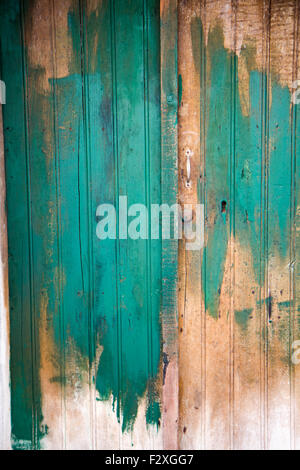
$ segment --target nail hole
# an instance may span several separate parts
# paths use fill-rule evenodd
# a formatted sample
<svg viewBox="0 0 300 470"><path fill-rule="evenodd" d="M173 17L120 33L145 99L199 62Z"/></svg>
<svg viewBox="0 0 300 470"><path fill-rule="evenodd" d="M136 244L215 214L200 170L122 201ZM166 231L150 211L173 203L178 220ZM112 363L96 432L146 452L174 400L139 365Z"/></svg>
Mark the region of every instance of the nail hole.
<svg viewBox="0 0 300 470"><path fill-rule="evenodd" d="M227 204L225 200L224 199L221 203L221 212L224 213L226 212L226 208Z"/></svg>

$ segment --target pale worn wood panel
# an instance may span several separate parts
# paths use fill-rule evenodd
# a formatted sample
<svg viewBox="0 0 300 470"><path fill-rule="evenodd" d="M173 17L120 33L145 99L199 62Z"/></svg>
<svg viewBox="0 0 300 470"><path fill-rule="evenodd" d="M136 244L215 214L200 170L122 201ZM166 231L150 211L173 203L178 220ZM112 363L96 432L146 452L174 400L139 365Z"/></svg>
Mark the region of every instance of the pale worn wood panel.
<svg viewBox="0 0 300 470"><path fill-rule="evenodd" d="M205 410L204 391L203 387L205 378L203 367L204 324L205 318L202 302L201 283L201 251L186 251L186 242L183 238L179 245L179 291L178 295L179 315L179 369L180 373L179 394L180 426L179 430L180 448L185 449L200 449L202 445L202 428L204 424L203 418ZM203 153L200 148L200 86L204 90L200 68L201 58L204 46L204 37L198 28L200 19L200 4L196 1L191 2L180 2L178 20L179 27L178 60L179 88L179 127L178 131L179 147L179 200L182 206L186 204L192 204L195 212L199 190L203 199ZM186 187L187 179L187 160L186 153L189 149L192 153L191 160L191 179L190 186ZM193 30L197 38L197 43L192 44L192 36ZM194 47L196 58L193 52Z"/></svg>
<svg viewBox="0 0 300 470"><path fill-rule="evenodd" d="M4 152L3 124L2 113L2 103L0 103L0 218L1 222L0 241L0 400L1 404L0 419L0 450L8 450L11 448L10 437L11 432L10 415L10 379L9 360L10 356L9 335L9 308L8 285L8 256L7 233L6 202L6 188L5 175ZM0 98L5 98L2 94Z"/></svg>

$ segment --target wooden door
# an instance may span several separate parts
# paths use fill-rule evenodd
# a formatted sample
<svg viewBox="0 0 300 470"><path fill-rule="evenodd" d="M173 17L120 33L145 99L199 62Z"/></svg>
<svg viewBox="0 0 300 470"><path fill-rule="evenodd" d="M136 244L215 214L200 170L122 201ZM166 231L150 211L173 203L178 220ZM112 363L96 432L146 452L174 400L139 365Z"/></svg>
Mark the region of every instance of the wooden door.
<svg viewBox="0 0 300 470"><path fill-rule="evenodd" d="M267 449L300 448L299 407L300 392L299 355L299 172L298 168L300 80L299 58L300 10L299 0L60 0L8 0L0 4L1 78L7 85L7 103L2 106L7 194L10 318L11 431L0 416L13 448L184 449ZM98 240L99 204L111 204L117 211L125 195L129 204L200 204L204 207L204 248L189 251L185 240L115 238ZM7 358L1 380L7 382ZM9 395L1 382L0 395Z"/></svg>

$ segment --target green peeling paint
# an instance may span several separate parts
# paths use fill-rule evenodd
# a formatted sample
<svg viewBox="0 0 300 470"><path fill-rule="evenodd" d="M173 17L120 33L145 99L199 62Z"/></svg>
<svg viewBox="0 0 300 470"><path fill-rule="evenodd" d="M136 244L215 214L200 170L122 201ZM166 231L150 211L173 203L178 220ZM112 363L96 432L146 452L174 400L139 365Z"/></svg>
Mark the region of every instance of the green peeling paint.
<svg viewBox="0 0 300 470"><path fill-rule="evenodd" d="M160 424L160 419L161 415L160 406L159 402L155 402L155 401L151 403L150 403L147 409L147 413L146 415L147 419L147 423L154 425L158 428Z"/></svg>
<svg viewBox="0 0 300 470"><path fill-rule="evenodd" d="M222 282L230 230L229 220L230 210L230 129L231 110L230 108L231 96L231 57L223 47L223 39L221 31L217 29L210 33L206 53L208 57L210 71L206 70L208 84L206 118L206 166L205 170L206 176L206 214L209 222L206 229L208 239L204 249L205 269L204 277L205 307L213 317L218 318L218 305ZM226 201L226 210L222 212L222 201ZM202 30L199 38L204 41ZM228 102L228 106L223 105Z"/></svg>

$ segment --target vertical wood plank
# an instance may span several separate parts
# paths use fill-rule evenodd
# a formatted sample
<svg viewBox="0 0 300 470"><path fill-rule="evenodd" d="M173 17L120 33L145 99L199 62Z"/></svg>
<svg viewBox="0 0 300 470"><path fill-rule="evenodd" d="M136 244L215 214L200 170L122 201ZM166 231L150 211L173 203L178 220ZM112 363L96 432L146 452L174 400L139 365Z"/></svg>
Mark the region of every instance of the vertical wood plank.
<svg viewBox="0 0 300 470"><path fill-rule="evenodd" d="M299 162L300 148L300 123L299 104L294 104L293 115L293 138L292 142L293 156L293 165L292 198L291 202L292 210L292 231L291 260L295 261L294 268L291 272L291 284L293 296L292 315L293 313L293 327L292 344L300 339L300 265L299 261L300 247L300 210L299 206L300 182ZM299 404L300 388L300 367L299 363L293 363L292 367L293 377L292 385L293 413L293 434L294 439L293 444L296 450L300 450L300 408ZM294 49L294 75L293 79L298 80L298 85L300 78L300 5L296 0L295 16ZM294 347L290 353L295 354L299 362L299 349ZM297 96L299 97L299 91Z"/></svg>
<svg viewBox="0 0 300 470"><path fill-rule="evenodd" d="M178 130L179 176L179 200L181 204L192 204L195 212L197 203L204 203L205 118L206 60L204 32L201 23L201 12L204 8L204 2L190 1L188 2L179 2L178 13L178 73L179 79ZM179 316L179 406L180 421L179 435L180 449L199 449L204 446L205 380L205 317L202 291L201 272L202 250L190 251L186 249L186 241L182 239L179 243L178 265L179 277L178 308ZM191 180L190 185L186 186L187 178L187 150L192 151L191 162Z"/></svg>
<svg viewBox="0 0 300 470"><path fill-rule="evenodd" d="M270 47L268 88L269 98L268 125L266 138L268 139L267 164L266 172L267 178L267 290L265 300L267 307L267 363L268 391L267 399L268 425L267 445L269 449L290 449L292 440L291 429L291 346L290 342L291 320L291 297L290 270L292 269L290 256L291 230L290 209L293 153L291 147L292 138L291 117L291 96L289 88L293 72L293 49L294 33L295 1L273 1L269 2L270 28ZM281 81L278 77L276 71L282 46L286 51ZM286 19L282 21L283 14Z"/></svg>
<svg viewBox="0 0 300 470"><path fill-rule="evenodd" d="M160 5L161 27L161 120L162 202L171 205L177 202L178 175L177 170L177 86L177 0L161 0ZM177 449L178 445L178 325L177 302L177 250L178 244L177 240L163 240L162 251L162 274L163 278L162 297L163 366L163 401L162 405L163 441L164 449Z"/></svg>
<svg viewBox="0 0 300 470"><path fill-rule="evenodd" d="M5 163L4 158L4 144L3 129L2 104L0 104L0 218L1 222L0 239L0 400L1 404L0 419L0 450L9 450L11 447L10 437L11 438L11 424L10 414L11 410L10 403L10 374L9 367L10 357L9 334L9 306L8 283L8 255L7 232L6 201Z"/></svg>
<svg viewBox="0 0 300 470"><path fill-rule="evenodd" d="M89 181L90 177L87 138L88 127L87 120L87 92L85 84L84 67L85 53L82 34L83 23L80 1L66 0L62 2L52 2L51 11L51 35L53 54L52 88L55 156L55 171L57 198L57 284L60 307L60 323L55 325L55 335L59 330L60 342L60 363L64 379L61 385L63 397L63 446L68 449L93 449L93 414L91 386L92 381L91 372L92 365L91 292L90 268L91 264L90 242L91 238L89 229L91 225ZM82 432L78 433L79 422Z"/></svg>
<svg viewBox="0 0 300 470"><path fill-rule="evenodd" d="M60 387L56 387L57 398L54 392L56 383L55 378L61 381L63 376L60 366L59 354L54 347L53 333L56 322L61 313L61 302L59 290L60 275L57 261L59 248L58 239L59 235L58 224L57 185L56 175L55 106L52 89L53 63L52 22L52 4L51 0L43 0L39 2L32 2L25 0L22 4L24 79L27 154L27 187L30 267L30 293L31 297L30 312L31 344L33 349L31 358L33 398L33 448L41 448L43 438L48 432L48 425L43 416L43 404L45 412L50 405L51 417L55 416L58 432L52 434L55 442L54 446L60 448L62 444L63 424ZM49 399L52 394L58 406L53 410Z"/></svg>
<svg viewBox="0 0 300 470"><path fill-rule="evenodd" d="M6 94L7 106L2 108L4 124L6 177L7 185L8 233L10 233L8 247L9 253L10 321L11 333L10 337L11 409L11 439L13 448L34 448L34 418L32 359L31 304L32 300L31 281L31 274L30 235L28 189L28 153L26 119L27 112L26 103L24 59L23 43L24 33L20 2L8 2L1 5L1 55L2 79L7 83ZM18 116L17 123L14 119Z"/></svg>
<svg viewBox="0 0 300 470"><path fill-rule="evenodd" d="M152 130L152 140L159 139L160 128L154 124L159 120L159 90L157 86L159 49L156 23L158 19L158 3L147 0L131 3L115 0L112 4L113 94L114 131L115 186L116 210L120 208L119 197L126 196L128 206L132 212L134 204L143 204L149 208L153 198L153 189L159 190L160 182L160 172L149 172L150 163L157 165L160 156L159 147L150 141L150 125ZM119 393L118 402L121 414L121 448L152 448L151 435L145 427L145 418L149 427L159 425L157 412L159 402L151 391L158 374L160 346L159 312L160 304L152 301L155 285L152 281L156 278L156 285L161 291L161 254L160 241L156 245L155 251L150 252L151 240L133 239L129 232L127 240L120 236L116 241L117 283L118 307ZM154 79L156 83L152 97L149 96L149 86ZM121 228L121 217L127 216L124 212L120 213L116 229ZM150 50L155 61L150 69ZM128 212L129 228L134 213ZM138 418L144 413L144 422Z"/></svg>
<svg viewBox="0 0 300 470"><path fill-rule="evenodd" d="M261 368L261 317L260 301L261 269L261 251L260 240L262 228L261 218L262 182L262 148L264 143L262 124L263 102L262 104L263 72L258 70L258 63L263 59L258 51L256 56L250 51L255 37L257 50L262 50L264 20L261 2L252 2L242 0L237 2L233 19L234 51L237 58L235 105L235 116L234 135L235 143L234 206L234 240L234 314L233 330L234 364L233 368L234 378L233 403L233 447L237 449L259 449L261 445L261 398L260 394L262 385Z"/></svg>
<svg viewBox="0 0 300 470"><path fill-rule="evenodd" d="M92 4L88 2L83 2L83 30L85 49L84 73L86 74L86 87L88 106L86 110L88 127L88 147L91 169L90 173L91 213L96 214L97 206L101 203L115 204L115 180L116 174L114 150L115 143L114 136L115 128L114 114L115 106L113 98L113 77L112 2L106 1L97 1ZM117 276L116 240L105 240L102 245L94 230L91 236L92 246L92 284L93 298L92 303L94 312L92 325L95 348L94 352L95 356L93 376L95 376L95 418L94 423L95 449L119 449L121 445L121 431L116 412L115 403L116 389L119 379L118 325ZM104 367L98 362L103 359ZM104 179L106 184L99 184ZM110 295L106 296L107 291Z"/></svg>
<svg viewBox="0 0 300 470"><path fill-rule="evenodd" d="M158 1L147 1L129 4L122 2L96 2L85 7L86 17L85 21L87 86L89 94L89 141L92 168L91 177L92 204L94 214L99 203L113 203L118 212L120 196L128 196L127 205L144 202L149 208L151 202L160 202L160 142L159 87L159 19ZM160 327L159 322L161 279L161 241L128 240L124 239L98 241L93 232L94 308L94 326L99 344L100 362L96 361L96 397L96 447L101 448L161 448L159 425L159 403L160 381L157 375L160 352ZM106 184L98 184L101 177ZM148 376L147 391L144 383ZM131 183L139 180L138 186Z"/></svg>
<svg viewBox="0 0 300 470"><path fill-rule="evenodd" d="M232 349L232 309L231 305L232 295L232 234L231 230L233 201L231 192L232 174L232 142L233 118L232 107L233 85L233 59L231 51L224 48L224 37L220 22L216 21L207 32L207 59L209 70L207 81L207 116L205 172L206 180L206 206L205 210L206 218L206 236L203 256L204 284L204 293L206 316L206 436L206 449L229 449L232 445L232 358L231 353ZM232 14L231 6L227 5L227 9L225 15L227 23ZM217 6L217 2L210 2L206 8L213 10ZM231 45L231 31L226 38Z"/></svg>

